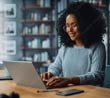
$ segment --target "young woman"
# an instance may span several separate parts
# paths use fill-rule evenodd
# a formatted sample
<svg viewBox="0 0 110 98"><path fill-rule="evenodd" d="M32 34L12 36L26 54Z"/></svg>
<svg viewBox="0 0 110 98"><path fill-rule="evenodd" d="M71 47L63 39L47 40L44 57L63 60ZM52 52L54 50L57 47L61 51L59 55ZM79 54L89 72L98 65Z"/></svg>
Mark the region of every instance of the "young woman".
<svg viewBox="0 0 110 98"><path fill-rule="evenodd" d="M60 37L62 46L61 47L59 50L58 54L54 62L49 66L48 70L49 71L42 74L41 75L42 80L44 80L48 79L47 85L48 85L51 87L60 87L65 86L69 84L77 85L82 84L94 84L92 85L102 84L103 82L104 74L105 60L106 56L105 47L103 43L103 36L106 31L105 30L105 24L102 13L95 7L91 4L82 2L76 2L78 3L73 3L69 5L67 9L65 10L61 16L58 21L57 29Z"/></svg>

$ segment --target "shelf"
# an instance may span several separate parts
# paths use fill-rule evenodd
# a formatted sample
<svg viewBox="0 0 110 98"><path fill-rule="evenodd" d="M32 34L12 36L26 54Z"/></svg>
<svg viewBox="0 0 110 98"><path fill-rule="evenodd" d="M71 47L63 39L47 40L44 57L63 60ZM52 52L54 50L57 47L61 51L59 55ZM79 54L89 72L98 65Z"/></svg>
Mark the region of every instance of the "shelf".
<svg viewBox="0 0 110 98"><path fill-rule="evenodd" d="M47 61L31 61L32 63L37 64L48 64ZM29 61L27 60L20 60L23 61Z"/></svg>
<svg viewBox="0 0 110 98"><path fill-rule="evenodd" d="M54 34L29 34L21 33L20 35L23 37L45 37L54 36Z"/></svg>
<svg viewBox="0 0 110 98"><path fill-rule="evenodd" d="M23 46L21 46L21 49L26 50L39 50L43 51L41 50L45 51L54 50L58 48L31 48Z"/></svg>
<svg viewBox="0 0 110 98"><path fill-rule="evenodd" d="M94 5L97 7L101 8L105 8L108 7L104 4L100 5Z"/></svg>
<svg viewBox="0 0 110 98"><path fill-rule="evenodd" d="M23 60L36 60L32 62L39 63L38 65L41 65L46 63L47 62L45 60L47 60L49 57L52 61L53 59L52 55L53 56L55 56L57 51L56 39L55 39L57 35L55 33L54 29L55 25L56 17L54 17L56 12L55 5L53 5L55 1L50 1L50 0L45 1L43 0L38 2L38 5L36 0L24 0L24 2L20 9L21 9L22 13L22 16L19 22L23 26L19 35L22 37L22 43L20 47L19 47L23 54ZM40 57L39 61L37 62L36 62L38 57L39 59ZM43 48L43 47L47 47L48 48ZM55 46L53 45L55 42ZM36 58L36 56L37 54L37 58ZM41 61L40 63L40 59L41 59ZM45 61L46 62L42 62L43 61ZM42 5L43 4L45 5ZM33 48L34 47L36 48Z"/></svg>
<svg viewBox="0 0 110 98"><path fill-rule="evenodd" d="M40 10L43 11L41 10L45 11L49 11L53 9L50 7L46 7L34 6L27 6L20 9L25 10Z"/></svg>
<svg viewBox="0 0 110 98"><path fill-rule="evenodd" d="M33 63L42 64L46 63L46 61L32 61Z"/></svg>
<svg viewBox="0 0 110 98"><path fill-rule="evenodd" d="M25 22L30 23L54 23L54 21L50 20L34 20L29 19L25 20L20 20L20 22L25 23Z"/></svg>

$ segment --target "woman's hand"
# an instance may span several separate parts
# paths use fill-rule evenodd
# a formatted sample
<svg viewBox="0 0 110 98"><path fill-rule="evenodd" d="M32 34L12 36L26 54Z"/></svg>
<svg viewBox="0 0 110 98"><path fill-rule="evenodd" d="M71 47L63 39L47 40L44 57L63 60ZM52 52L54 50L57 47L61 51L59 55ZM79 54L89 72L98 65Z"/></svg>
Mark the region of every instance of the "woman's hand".
<svg viewBox="0 0 110 98"><path fill-rule="evenodd" d="M45 82L49 80L47 79L49 79L54 75L50 72L46 72L42 74L41 75L41 79Z"/></svg>
<svg viewBox="0 0 110 98"><path fill-rule="evenodd" d="M57 77L53 77L48 80L47 85L51 87L62 87L66 86L70 83L70 79L68 78L64 78L56 76Z"/></svg>

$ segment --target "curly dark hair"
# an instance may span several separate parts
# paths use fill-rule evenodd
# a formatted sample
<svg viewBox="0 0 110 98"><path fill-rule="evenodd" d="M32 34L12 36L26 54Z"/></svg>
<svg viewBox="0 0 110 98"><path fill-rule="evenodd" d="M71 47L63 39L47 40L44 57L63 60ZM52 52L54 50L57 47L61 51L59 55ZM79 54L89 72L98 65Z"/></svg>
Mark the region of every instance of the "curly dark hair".
<svg viewBox="0 0 110 98"><path fill-rule="evenodd" d="M102 12L94 5L89 3L81 2L74 2L70 4L67 8L67 9L64 10L57 22L58 23L57 26L58 36L60 37L60 41L62 45L69 47L73 46L75 42L71 40L68 34L64 31L63 26L65 26L66 20L67 15L72 14L74 14L76 16L78 23L79 29L81 33L82 38L81 38L85 45L85 47L88 47L95 43L100 42L104 41L103 40L103 36L105 32L106 34L106 25Z"/></svg>

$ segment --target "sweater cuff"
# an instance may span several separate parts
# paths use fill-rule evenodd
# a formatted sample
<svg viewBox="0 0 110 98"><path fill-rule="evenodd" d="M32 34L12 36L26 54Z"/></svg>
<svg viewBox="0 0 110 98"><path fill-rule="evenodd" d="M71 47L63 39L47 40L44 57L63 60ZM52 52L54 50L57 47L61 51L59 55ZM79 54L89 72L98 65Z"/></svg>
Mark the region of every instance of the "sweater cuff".
<svg viewBox="0 0 110 98"><path fill-rule="evenodd" d="M51 73L55 76L59 76L58 75L55 71L51 70L49 70L47 71Z"/></svg>
<svg viewBox="0 0 110 98"><path fill-rule="evenodd" d="M80 80L80 84L86 84L87 80L85 77L86 76L79 76Z"/></svg>

